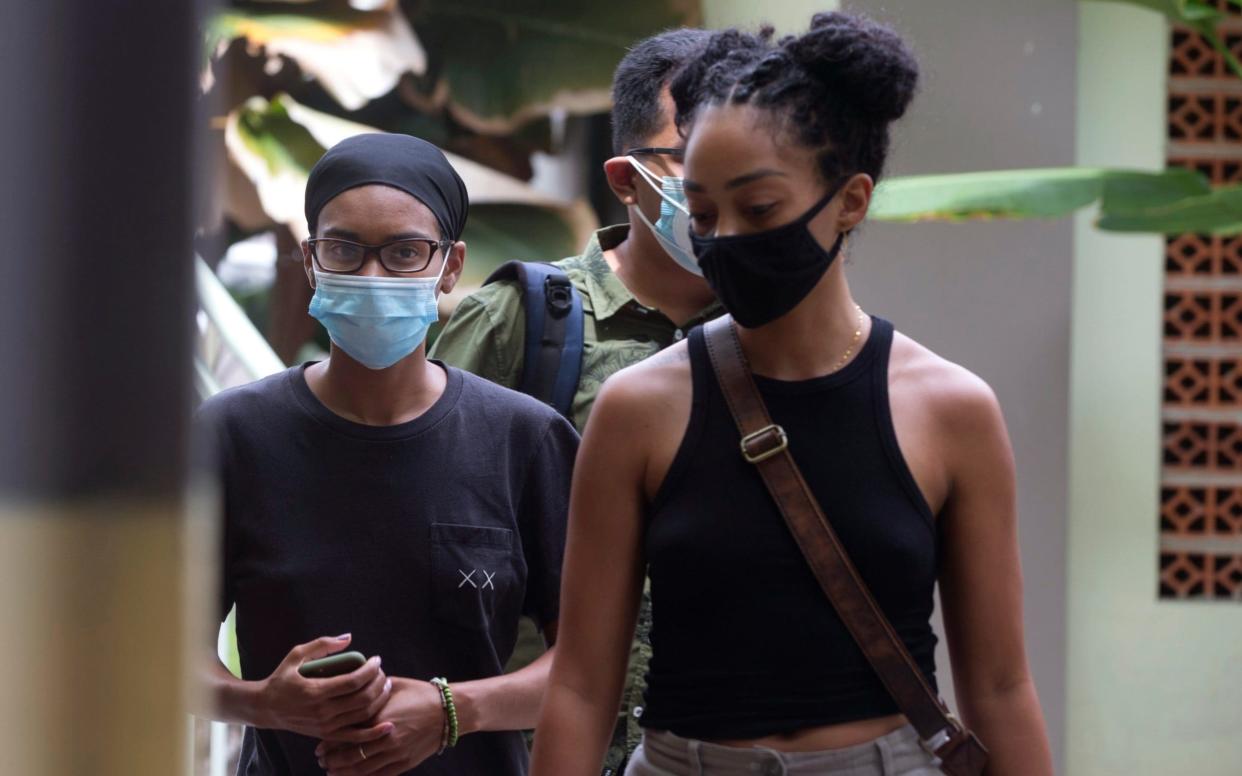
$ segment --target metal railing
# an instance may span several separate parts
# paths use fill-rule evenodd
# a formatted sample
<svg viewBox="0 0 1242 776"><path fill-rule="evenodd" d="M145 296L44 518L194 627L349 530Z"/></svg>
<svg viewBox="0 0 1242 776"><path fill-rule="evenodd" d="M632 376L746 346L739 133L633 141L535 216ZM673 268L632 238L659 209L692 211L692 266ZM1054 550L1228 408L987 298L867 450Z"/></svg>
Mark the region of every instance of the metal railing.
<svg viewBox="0 0 1242 776"><path fill-rule="evenodd" d="M196 256L196 285L199 310L198 321L198 340L194 356L194 384L201 401L228 387L261 378L283 370L285 366L209 266ZM230 725L211 720L207 748L207 776L228 776ZM231 611L219 631L217 647L220 658L234 673L240 674L234 626L234 615ZM196 748L197 738L191 734L186 776L196 776L202 759Z"/></svg>

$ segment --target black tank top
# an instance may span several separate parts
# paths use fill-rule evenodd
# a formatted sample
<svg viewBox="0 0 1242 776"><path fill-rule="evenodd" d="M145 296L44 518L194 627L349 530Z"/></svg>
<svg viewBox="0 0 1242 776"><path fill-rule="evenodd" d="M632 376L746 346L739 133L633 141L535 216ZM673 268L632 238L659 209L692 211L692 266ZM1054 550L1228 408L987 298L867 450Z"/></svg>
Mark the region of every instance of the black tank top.
<svg viewBox="0 0 1242 776"><path fill-rule="evenodd" d="M693 379L693 401L687 432L659 491L648 510L645 543L653 604L652 651L641 725L699 739L752 738L898 713L897 708L819 587L755 468L739 452L739 436L709 362L702 330L696 329L688 340ZM868 586L933 687L935 636L930 624L937 567L937 532L931 512L899 450L889 409L887 372L894 327L874 316L872 331L857 358L837 373L793 383L755 376L772 418L787 431L792 455Z"/></svg>

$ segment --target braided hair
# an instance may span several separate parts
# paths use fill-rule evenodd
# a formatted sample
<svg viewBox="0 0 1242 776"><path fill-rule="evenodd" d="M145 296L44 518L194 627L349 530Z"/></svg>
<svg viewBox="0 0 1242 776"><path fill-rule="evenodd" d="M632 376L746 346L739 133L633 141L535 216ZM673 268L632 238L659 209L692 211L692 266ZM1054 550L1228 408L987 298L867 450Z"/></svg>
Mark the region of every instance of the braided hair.
<svg viewBox="0 0 1242 776"><path fill-rule="evenodd" d="M819 173L826 182L848 174L865 173L879 180L890 146L889 124L903 116L917 88L918 65L909 49L893 30L860 16L836 12L815 14L808 32L773 40L773 28L765 26L757 34L731 29L713 34L702 54L689 62L670 84L679 132L687 135L699 110L706 105L750 104L763 109L804 146L816 150Z"/></svg>

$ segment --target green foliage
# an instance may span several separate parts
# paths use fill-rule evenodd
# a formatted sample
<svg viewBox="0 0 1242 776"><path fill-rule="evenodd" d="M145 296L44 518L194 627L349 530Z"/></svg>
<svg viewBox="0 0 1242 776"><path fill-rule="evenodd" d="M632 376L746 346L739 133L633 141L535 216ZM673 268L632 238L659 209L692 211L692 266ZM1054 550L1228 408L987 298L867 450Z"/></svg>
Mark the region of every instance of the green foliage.
<svg viewBox="0 0 1242 776"><path fill-rule="evenodd" d="M472 207L463 238L467 245L467 261L461 282L468 288L476 287L501 264L510 260L547 261L578 253L583 243L574 232L570 224L555 212L512 205L481 205Z"/></svg>
<svg viewBox="0 0 1242 776"><path fill-rule="evenodd" d="M1097 225L1104 230L1128 232L1154 232L1168 234L1187 233L1242 234L1242 186L1232 185L1217 188L1204 195L1184 198L1164 205L1130 212L1103 212Z"/></svg>
<svg viewBox="0 0 1242 776"><path fill-rule="evenodd" d="M254 185L267 212L298 236L305 232L301 194L313 165L337 138L375 130L311 110L284 94L269 100L253 97L229 116L227 139L233 157ZM451 154L450 159L466 183L473 202L464 237L469 249L465 282L468 288L478 284L499 264L511 259L546 260L577 252L591 223L581 217L581 207L549 200L519 181Z"/></svg>
<svg viewBox="0 0 1242 776"><path fill-rule="evenodd" d="M1063 217L1094 203L1100 204L1100 228L1132 231L1140 224L1168 223L1179 204L1212 196L1212 189L1200 173L1181 169L1151 172L1086 168L1055 168L904 177L882 182L878 188L869 214L873 219L895 221L998 219L1046 219Z"/></svg>
<svg viewBox="0 0 1242 776"><path fill-rule="evenodd" d="M210 20L205 38L212 65L231 64L217 83L210 68L204 80L230 112L224 124L231 178L224 213L253 230L265 222L288 227L295 237L303 236L300 186L325 147L354 131L398 131L424 137L461 156L510 173L510 177L475 175L469 186L478 217L470 230L480 268L494 256L554 256L576 252L592 224L581 205L536 197L511 176L529 176L531 150L548 148L551 136L548 114L607 111L612 72L627 48L637 40L666 28L699 22L698 0L637 0L625 4L548 0L309 0L236 0ZM340 125L322 132L335 118Z"/></svg>
<svg viewBox="0 0 1242 776"><path fill-rule="evenodd" d="M612 73L625 51L637 40L664 29L697 22L697 2L650 2L594 3L577 0L544 0L540 2L513 2L509 0L424 0L407 4L410 18L426 47L455 119L480 131L509 132L529 118L558 106L578 113L607 111Z"/></svg>
<svg viewBox="0 0 1242 776"><path fill-rule="evenodd" d="M325 151L304 126L294 121L289 115L286 100L279 98L268 101L258 98L249 102L236 113L238 137L254 157L263 160L269 173L276 175L285 171L305 177Z"/></svg>
<svg viewBox="0 0 1242 776"><path fill-rule="evenodd" d="M239 7L223 10L209 18L206 29L207 53L215 52L220 45L236 38L245 38L257 45L263 45L280 39L293 38L324 43L343 38L359 27L372 26L373 14L355 11L339 11L319 10L311 12L288 9L255 9Z"/></svg>
<svg viewBox="0 0 1242 776"><path fill-rule="evenodd" d="M360 11L334 3L312 2L292 8L282 3L280 8L244 5L225 9L209 20L206 33L207 52L212 56L222 55L234 39L246 40L246 50L254 57L265 56L265 68L250 87L262 93L264 82L277 75L283 67L283 57L292 60L306 76L313 78L345 110L358 110L370 101L391 91L406 73L423 73L426 68L426 53L405 18L393 10ZM235 95L234 99L244 99L247 95Z"/></svg>
<svg viewBox="0 0 1242 776"><path fill-rule="evenodd" d="M1089 0L1097 2L1112 2L1136 6L1164 14L1171 22L1184 25L1193 29L1205 38L1224 59L1235 75L1242 77L1242 65L1225 43L1218 32L1218 27L1225 15L1218 9L1203 0ZM1241 0L1229 0L1235 5L1242 6Z"/></svg>

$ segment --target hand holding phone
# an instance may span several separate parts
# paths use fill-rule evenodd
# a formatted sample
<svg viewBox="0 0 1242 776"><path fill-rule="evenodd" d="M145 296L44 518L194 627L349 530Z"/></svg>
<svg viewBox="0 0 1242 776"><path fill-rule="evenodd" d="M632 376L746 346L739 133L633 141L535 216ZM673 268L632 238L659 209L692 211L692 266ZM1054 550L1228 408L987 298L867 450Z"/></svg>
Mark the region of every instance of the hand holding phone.
<svg viewBox="0 0 1242 776"><path fill-rule="evenodd" d="M359 652L342 652L351 642L349 634L338 637L326 637L293 647L271 675L255 684L257 691L255 706L261 717L255 726L289 731L316 738L325 738L337 731L367 722L387 701L393 685L381 669L378 656L367 659Z"/></svg>

